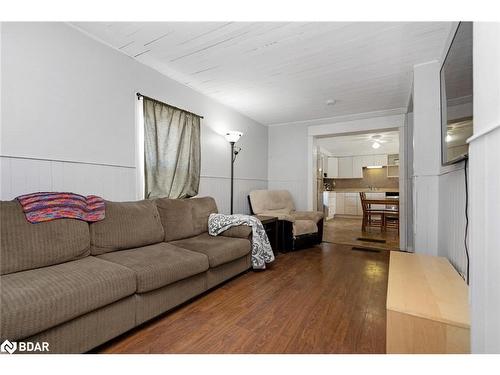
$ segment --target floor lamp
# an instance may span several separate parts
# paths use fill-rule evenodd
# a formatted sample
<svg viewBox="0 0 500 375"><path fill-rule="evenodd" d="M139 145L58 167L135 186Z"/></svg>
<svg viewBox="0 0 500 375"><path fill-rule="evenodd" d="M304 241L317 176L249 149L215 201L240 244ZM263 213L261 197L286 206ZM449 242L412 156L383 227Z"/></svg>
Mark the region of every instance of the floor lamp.
<svg viewBox="0 0 500 375"><path fill-rule="evenodd" d="M231 187L230 210L230 214L233 215L233 201L234 181L234 163L239 152L240 152L241 148L236 148L235 143L239 140L243 133L238 131L228 131L225 136L225 139L230 143L231 147Z"/></svg>

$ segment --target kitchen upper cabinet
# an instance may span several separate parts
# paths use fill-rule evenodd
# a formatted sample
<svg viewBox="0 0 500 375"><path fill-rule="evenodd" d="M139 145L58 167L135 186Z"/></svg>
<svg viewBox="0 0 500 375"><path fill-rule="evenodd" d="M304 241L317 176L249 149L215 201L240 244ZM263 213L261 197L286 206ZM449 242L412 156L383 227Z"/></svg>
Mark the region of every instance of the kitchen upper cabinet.
<svg viewBox="0 0 500 375"><path fill-rule="evenodd" d="M338 177L341 178L352 178L353 176L353 157L341 157L339 158L338 159Z"/></svg>
<svg viewBox="0 0 500 375"><path fill-rule="evenodd" d="M382 166L386 166L388 164L387 159L387 155L373 155L373 163L372 165Z"/></svg>
<svg viewBox="0 0 500 375"><path fill-rule="evenodd" d="M339 172L338 167L339 163L338 162L338 158L334 157L329 157L328 160L328 168L326 172L327 172L328 178L334 178L339 177Z"/></svg>
<svg viewBox="0 0 500 375"><path fill-rule="evenodd" d="M354 156L352 160L352 164L353 168L352 175L353 178L363 178L363 169L362 169L366 160L366 157L362 156Z"/></svg>
<svg viewBox="0 0 500 375"><path fill-rule="evenodd" d="M371 155L359 156L341 157L337 158L331 157L328 158L328 177L347 178L363 178L363 168L370 166L387 166L387 155L383 154L378 155Z"/></svg>

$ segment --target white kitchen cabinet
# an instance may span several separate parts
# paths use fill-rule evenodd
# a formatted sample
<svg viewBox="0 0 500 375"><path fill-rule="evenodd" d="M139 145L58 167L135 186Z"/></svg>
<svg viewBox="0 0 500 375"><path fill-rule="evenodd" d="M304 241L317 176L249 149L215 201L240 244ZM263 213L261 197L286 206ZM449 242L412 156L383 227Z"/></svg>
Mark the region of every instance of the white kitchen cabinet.
<svg viewBox="0 0 500 375"><path fill-rule="evenodd" d="M366 159L366 157L362 156L354 156L352 160L352 169L353 167L352 176L354 178L363 178L363 165Z"/></svg>
<svg viewBox="0 0 500 375"><path fill-rule="evenodd" d="M358 192L357 194L357 214L358 216L362 216L363 214L363 210L361 202L361 199Z"/></svg>
<svg viewBox="0 0 500 375"><path fill-rule="evenodd" d="M363 167L365 167L373 165L373 161L374 157L373 155L367 155L362 157L363 159Z"/></svg>
<svg viewBox="0 0 500 375"><path fill-rule="evenodd" d="M328 218L333 218L336 213L336 194L337 193L329 191L331 192L328 192Z"/></svg>
<svg viewBox="0 0 500 375"><path fill-rule="evenodd" d="M336 207L335 214L343 215L344 213L344 197L345 193L336 193Z"/></svg>
<svg viewBox="0 0 500 375"><path fill-rule="evenodd" d="M358 193L345 193L344 202L344 214L349 215L357 215L357 205L358 207L357 201L359 198L357 197Z"/></svg>
<svg viewBox="0 0 500 375"><path fill-rule="evenodd" d="M338 158L334 157L329 157L328 160L328 165L327 174L328 178L335 178L339 176L338 165Z"/></svg>
<svg viewBox="0 0 500 375"><path fill-rule="evenodd" d="M383 154L385 155L373 155L373 165L386 166L387 164L387 155Z"/></svg>
<svg viewBox="0 0 500 375"><path fill-rule="evenodd" d="M338 177L341 178L352 178L353 176L353 157L341 157L339 158L338 159Z"/></svg>

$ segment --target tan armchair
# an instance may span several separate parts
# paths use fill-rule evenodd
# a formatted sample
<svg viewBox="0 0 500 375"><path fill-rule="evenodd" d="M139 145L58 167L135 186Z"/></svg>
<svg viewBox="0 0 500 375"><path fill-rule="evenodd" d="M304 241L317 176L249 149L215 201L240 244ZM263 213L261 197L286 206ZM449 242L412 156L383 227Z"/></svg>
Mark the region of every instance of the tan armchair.
<svg viewBox="0 0 500 375"><path fill-rule="evenodd" d="M253 214L267 216L274 216L278 218L279 222L280 240L278 246L283 250L292 250L301 247L311 246L322 241L323 227L323 213L316 211L296 211L292 196L287 190L255 190L250 192L249 199L250 207Z"/></svg>

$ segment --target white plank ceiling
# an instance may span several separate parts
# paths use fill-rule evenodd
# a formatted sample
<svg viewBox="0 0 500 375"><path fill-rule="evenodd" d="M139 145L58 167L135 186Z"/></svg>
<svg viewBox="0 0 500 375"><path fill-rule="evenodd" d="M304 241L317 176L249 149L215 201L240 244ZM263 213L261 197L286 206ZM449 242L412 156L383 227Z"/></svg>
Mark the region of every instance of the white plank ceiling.
<svg viewBox="0 0 500 375"><path fill-rule="evenodd" d="M73 23L79 28L141 62L186 85L264 124L270 124L326 118L342 115L401 108L406 106L411 86L412 65L440 58L451 27L451 22L359 22L345 23L337 22L289 23L259 22L255 23L235 22L214 23L210 22L187 22L143 23L121 22L93 23ZM335 105L325 105L328 99L336 99Z"/></svg>
<svg viewBox="0 0 500 375"><path fill-rule="evenodd" d="M330 154L330 156L342 156L365 155L369 155L390 154L399 153L399 131L387 131L385 132L359 134L321 138L317 140L319 146ZM376 140L380 145L379 149L374 149L372 145Z"/></svg>

